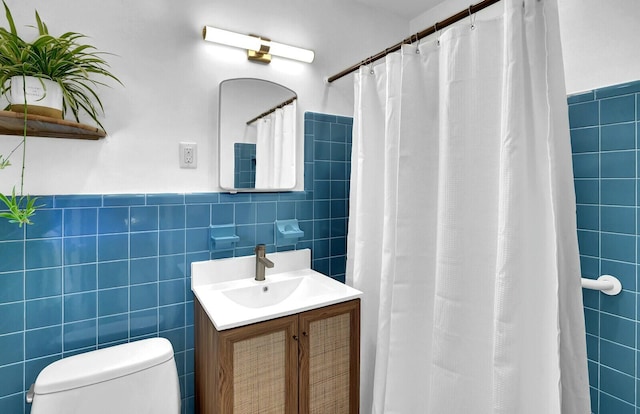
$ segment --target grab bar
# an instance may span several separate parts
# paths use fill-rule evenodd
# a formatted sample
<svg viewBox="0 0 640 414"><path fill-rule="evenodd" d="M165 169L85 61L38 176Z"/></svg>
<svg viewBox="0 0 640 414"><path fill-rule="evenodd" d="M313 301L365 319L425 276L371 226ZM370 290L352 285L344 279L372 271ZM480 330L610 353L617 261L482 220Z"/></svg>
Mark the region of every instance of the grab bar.
<svg viewBox="0 0 640 414"><path fill-rule="evenodd" d="M616 277L609 275L601 275L597 280L585 278L581 278L582 287L588 289L594 290L598 290L605 294L610 295L615 295L619 294L622 290L622 286L620 281Z"/></svg>

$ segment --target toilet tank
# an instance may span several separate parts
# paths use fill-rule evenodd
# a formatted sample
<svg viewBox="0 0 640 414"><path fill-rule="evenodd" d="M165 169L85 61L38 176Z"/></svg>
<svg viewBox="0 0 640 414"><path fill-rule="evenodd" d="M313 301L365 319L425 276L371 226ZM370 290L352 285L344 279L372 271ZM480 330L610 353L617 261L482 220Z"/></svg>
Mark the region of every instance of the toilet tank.
<svg viewBox="0 0 640 414"><path fill-rule="evenodd" d="M89 352L58 360L44 368L39 374L33 387L31 414L179 414L181 407L180 389L172 345L165 338L151 338Z"/></svg>

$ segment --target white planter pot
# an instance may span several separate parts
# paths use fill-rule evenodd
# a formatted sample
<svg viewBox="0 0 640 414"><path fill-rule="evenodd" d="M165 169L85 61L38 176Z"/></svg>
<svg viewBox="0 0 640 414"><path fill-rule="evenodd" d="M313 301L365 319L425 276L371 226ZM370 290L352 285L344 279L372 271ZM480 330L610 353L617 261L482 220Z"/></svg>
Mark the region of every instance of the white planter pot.
<svg viewBox="0 0 640 414"><path fill-rule="evenodd" d="M26 97L27 114L41 115L61 119L63 118L62 110L63 100L61 87L56 83L50 80L27 76L13 76L11 80L10 96L8 98L11 105L11 110L17 112L23 112ZM23 87L23 80L25 81Z"/></svg>

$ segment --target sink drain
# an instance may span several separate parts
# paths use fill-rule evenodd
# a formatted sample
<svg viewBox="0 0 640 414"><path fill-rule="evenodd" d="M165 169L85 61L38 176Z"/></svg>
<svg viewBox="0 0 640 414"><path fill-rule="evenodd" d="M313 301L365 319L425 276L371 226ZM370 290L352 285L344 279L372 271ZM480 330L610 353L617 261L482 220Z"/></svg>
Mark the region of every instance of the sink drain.
<svg viewBox="0 0 640 414"><path fill-rule="evenodd" d="M269 287L268 286L264 286L262 289L263 292L267 292L269 289Z"/></svg>

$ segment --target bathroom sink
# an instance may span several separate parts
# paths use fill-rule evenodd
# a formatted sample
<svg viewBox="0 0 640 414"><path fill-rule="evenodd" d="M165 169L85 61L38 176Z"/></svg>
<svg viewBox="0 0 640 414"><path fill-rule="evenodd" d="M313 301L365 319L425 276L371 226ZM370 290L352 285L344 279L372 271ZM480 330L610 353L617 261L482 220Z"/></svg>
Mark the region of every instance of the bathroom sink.
<svg viewBox="0 0 640 414"><path fill-rule="evenodd" d="M305 250L274 253L266 255L275 264L274 268L266 269L266 281L258 281L254 280L255 268L255 256L249 256L192 263L192 290L214 325L219 331L289 315L354 299L363 296L361 292L320 273L310 268L310 250Z"/></svg>
<svg viewBox="0 0 640 414"><path fill-rule="evenodd" d="M296 277L266 284L262 283L252 286L230 288L222 291L223 295L239 305L251 308L259 308L267 306L272 306L281 302L287 298L297 290L304 278L302 277Z"/></svg>

